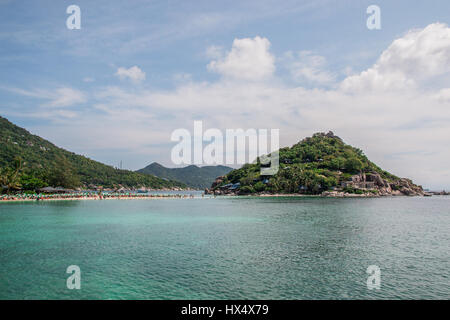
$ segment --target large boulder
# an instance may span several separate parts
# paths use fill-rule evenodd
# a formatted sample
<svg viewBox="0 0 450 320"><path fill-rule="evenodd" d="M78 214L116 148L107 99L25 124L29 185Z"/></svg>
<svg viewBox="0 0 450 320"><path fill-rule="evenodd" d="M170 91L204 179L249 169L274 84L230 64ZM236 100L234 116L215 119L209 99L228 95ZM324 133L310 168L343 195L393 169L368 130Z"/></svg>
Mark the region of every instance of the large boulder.
<svg viewBox="0 0 450 320"><path fill-rule="evenodd" d="M396 194L401 193L402 195L413 196L423 196L424 192L421 186L417 186L409 179L402 178L390 184L391 188L394 190Z"/></svg>
<svg viewBox="0 0 450 320"><path fill-rule="evenodd" d="M211 189L215 189L218 185L222 184L225 177L226 176L221 176L217 177L213 183L212 182Z"/></svg>
<svg viewBox="0 0 450 320"><path fill-rule="evenodd" d="M373 182L376 186L384 188L388 188L389 187L389 183L385 180L377 173L369 173L367 174L366 175L366 181Z"/></svg>

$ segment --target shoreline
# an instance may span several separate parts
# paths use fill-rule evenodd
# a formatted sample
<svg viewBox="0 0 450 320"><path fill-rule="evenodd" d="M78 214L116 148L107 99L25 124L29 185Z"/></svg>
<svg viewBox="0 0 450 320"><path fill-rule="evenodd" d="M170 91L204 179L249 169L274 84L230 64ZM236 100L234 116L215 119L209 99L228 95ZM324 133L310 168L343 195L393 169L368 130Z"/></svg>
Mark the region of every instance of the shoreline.
<svg viewBox="0 0 450 320"><path fill-rule="evenodd" d="M58 201L71 201L98 200L98 201L105 200L138 200L161 199L190 199L199 198L192 195L184 195L179 194L175 195L119 195L110 196L106 195L100 196L70 196L66 197L59 195L50 195L28 198L23 198L16 196L11 196L11 198L0 198L0 203L25 202L35 202Z"/></svg>
<svg viewBox="0 0 450 320"><path fill-rule="evenodd" d="M319 198L382 198L393 197L391 198L400 197L424 197L421 195L413 195L409 196L405 195L376 195L356 194L334 195L324 195L318 194L314 195L302 194L264 194L256 195L258 194L253 195L225 195L223 196L236 197L262 197L260 198L269 197L285 197L287 198L292 197L296 197Z"/></svg>
<svg viewBox="0 0 450 320"><path fill-rule="evenodd" d="M228 194L220 195L204 194L200 197L198 196L182 194L170 195L105 195L101 196L97 195L87 196L69 196L65 197L57 194L41 196L34 196L30 198L22 198L18 196L9 196L12 198L0 198L0 203L31 202L62 201L74 201L95 200L99 201L104 200L148 200L153 199L157 200L164 199L203 199L226 198L243 198L247 197L264 198L314 198L360 198L364 199L371 198L384 198L391 197L389 198L406 197L410 198L417 197L425 197L421 195L392 195L356 194L332 195L325 195L319 194L315 195L299 194L282 194L278 193L276 194L254 194L244 195Z"/></svg>
<svg viewBox="0 0 450 320"><path fill-rule="evenodd" d="M425 197L424 195L420 194L407 195L403 194L380 194L366 193L362 194L342 193L313 194L294 193L290 193L282 194L284 193L269 194L263 193L265 194L259 194L257 193L253 194L237 195L239 194L230 193L228 194L206 194L212 197L304 197L327 198L373 198L396 197Z"/></svg>

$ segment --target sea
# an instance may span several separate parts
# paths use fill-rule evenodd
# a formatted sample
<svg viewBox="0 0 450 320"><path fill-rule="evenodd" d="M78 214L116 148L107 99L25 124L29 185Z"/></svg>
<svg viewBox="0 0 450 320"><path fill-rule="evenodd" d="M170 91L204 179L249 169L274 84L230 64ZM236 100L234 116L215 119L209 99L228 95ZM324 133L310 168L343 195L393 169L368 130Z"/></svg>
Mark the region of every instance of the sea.
<svg viewBox="0 0 450 320"><path fill-rule="evenodd" d="M423 197L343 198L297 197L202 197L200 193L193 193L194 198L178 198L123 200L77 200L38 202L0 203L0 299L256 299L296 300L301 299L450 299L450 197L441 196Z"/></svg>

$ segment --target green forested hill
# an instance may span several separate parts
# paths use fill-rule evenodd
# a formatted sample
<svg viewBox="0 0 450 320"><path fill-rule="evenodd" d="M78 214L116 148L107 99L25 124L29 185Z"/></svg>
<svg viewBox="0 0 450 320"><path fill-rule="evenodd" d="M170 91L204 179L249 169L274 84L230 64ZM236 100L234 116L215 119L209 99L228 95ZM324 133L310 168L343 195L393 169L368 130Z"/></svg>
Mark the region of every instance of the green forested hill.
<svg viewBox="0 0 450 320"><path fill-rule="evenodd" d="M108 187L116 187L120 185L126 187L135 187L142 186L154 188L185 187L183 183L168 180L127 170L120 170L58 147L48 141L30 133L24 129L15 125L4 118L0 116L0 168L3 173L14 166L14 160L19 156L22 160L23 173L21 184L26 188L29 183L31 189L35 184L68 187L87 186L92 185Z"/></svg>
<svg viewBox="0 0 450 320"><path fill-rule="evenodd" d="M223 177L219 177L210 189L223 193L230 192L230 184L236 184L234 188L238 194L249 194L262 192L275 193L298 193L315 194L334 189L339 189L344 192L355 193L371 192L382 195L399 193L411 195L424 193L422 188L413 184L410 179L402 179L380 168L368 159L361 150L346 144L338 137L331 133L317 133L310 137L304 139L291 147L283 148L279 150L280 167L278 172L272 176L261 176L260 171L261 165L258 161L252 164L247 164L240 168L232 171Z"/></svg>
<svg viewBox="0 0 450 320"><path fill-rule="evenodd" d="M215 179L217 177L225 174L231 171L231 167L224 166L220 165L216 166L208 166L200 167L192 165L182 168L167 168L155 162L142 169L137 171L141 173L154 175L158 177L179 181L184 183L190 187L200 189L204 189L209 187Z"/></svg>

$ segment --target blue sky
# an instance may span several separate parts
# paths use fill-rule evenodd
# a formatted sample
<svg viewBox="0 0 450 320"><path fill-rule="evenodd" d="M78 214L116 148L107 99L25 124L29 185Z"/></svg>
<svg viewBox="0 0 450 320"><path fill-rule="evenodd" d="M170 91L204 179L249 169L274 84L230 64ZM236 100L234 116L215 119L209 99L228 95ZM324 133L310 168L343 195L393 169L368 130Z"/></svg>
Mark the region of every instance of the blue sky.
<svg viewBox="0 0 450 320"><path fill-rule="evenodd" d="M0 81L21 87L32 86L37 82L67 84L88 87L80 80L90 76L105 84L112 84L118 80L107 76L115 71L114 66L139 65L141 69L147 70L147 84L159 87L173 87L172 76L181 72L190 73L200 80L216 77L203 68L208 61L204 54L206 48L212 45L229 47L234 38L263 36L271 40L273 53L277 55L289 51L309 50L319 52L328 59L331 68L337 69L351 66L360 71L372 64L392 40L410 29L423 27L434 22L447 22L450 5L449 1L433 1L433 5L420 1L377 1L382 10L382 30L372 32L366 28L366 9L374 1L283 1L283 5L276 1L211 1L129 1L125 3L106 1L12 1L0 1L1 59L2 73ZM69 4L78 4L82 12L82 30L68 30L64 24L68 15L65 11Z"/></svg>
<svg viewBox="0 0 450 320"><path fill-rule="evenodd" d="M411 177L426 187L439 188L450 187L449 154L440 149L448 141L448 78L447 65L450 5L447 1L215 1L25 1L0 0L0 114L17 124L65 148L115 166L122 159L126 168L138 169L156 160L170 166L170 132L181 127L191 129L194 119L203 120L207 126L221 128L280 128L281 145L290 145L316 131L332 129L349 143L361 148L379 165L399 175ZM66 29L66 7L76 3L81 9L81 30ZM366 7L376 3L381 9L382 30L368 30ZM268 59L261 65L246 65L244 60L232 60L233 54L246 51L248 55L259 54ZM256 71L251 78L242 78L236 70ZM260 100L261 94L268 95L267 99ZM260 70L266 73L258 79ZM405 41L394 44L397 38Z"/></svg>

